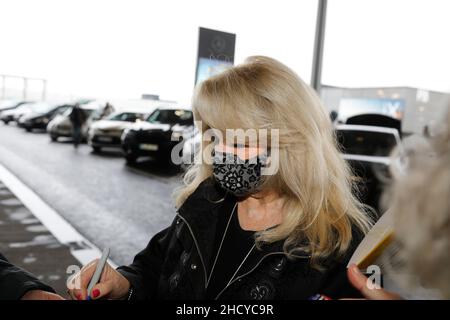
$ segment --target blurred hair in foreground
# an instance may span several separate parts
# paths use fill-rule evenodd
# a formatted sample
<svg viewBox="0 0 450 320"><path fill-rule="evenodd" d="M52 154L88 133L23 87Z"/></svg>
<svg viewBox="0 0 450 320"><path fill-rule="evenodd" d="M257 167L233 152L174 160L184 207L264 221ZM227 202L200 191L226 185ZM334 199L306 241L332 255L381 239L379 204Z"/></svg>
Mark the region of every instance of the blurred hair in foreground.
<svg viewBox="0 0 450 320"><path fill-rule="evenodd" d="M449 107L437 134L430 141L428 146L420 146L410 155L408 174L399 178L386 193L385 201L393 212L395 241L399 248L394 256L389 257L385 256L383 264L387 267L388 272L394 274L393 278L398 279L398 284L406 290L412 290L418 286L431 289L438 289L443 298L450 299L450 162L450 109Z"/></svg>

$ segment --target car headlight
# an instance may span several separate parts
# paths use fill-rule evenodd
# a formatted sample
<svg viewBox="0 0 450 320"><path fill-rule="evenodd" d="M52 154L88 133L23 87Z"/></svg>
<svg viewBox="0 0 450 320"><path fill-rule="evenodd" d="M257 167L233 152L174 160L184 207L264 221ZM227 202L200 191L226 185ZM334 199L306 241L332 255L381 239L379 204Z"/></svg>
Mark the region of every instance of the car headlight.
<svg viewBox="0 0 450 320"><path fill-rule="evenodd" d="M44 124L49 122L49 119L45 117L41 117L43 118L36 118L35 121L39 123L43 123Z"/></svg>

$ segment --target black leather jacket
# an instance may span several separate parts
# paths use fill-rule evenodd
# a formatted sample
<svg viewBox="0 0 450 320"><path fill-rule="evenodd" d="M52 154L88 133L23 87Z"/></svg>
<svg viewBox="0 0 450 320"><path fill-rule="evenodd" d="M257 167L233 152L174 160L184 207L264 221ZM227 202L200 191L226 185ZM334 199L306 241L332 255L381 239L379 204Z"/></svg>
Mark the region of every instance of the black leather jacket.
<svg viewBox="0 0 450 320"><path fill-rule="evenodd" d="M217 219L219 208L224 202L213 201L223 198L223 193L211 178L201 183L194 193L189 197L179 209L172 225L154 236L146 248L135 257L132 265L119 267L118 271L129 280L133 289L132 299L205 299L206 280L211 270L211 259L213 251ZM287 258L282 249L283 240L266 246L253 252L244 263L232 282L220 292L216 299L252 299L256 300L275 299L285 300L292 299L307 299L317 294L322 294L334 299L345 297L360 297L347 281L346 264L353 250L349 250L347 257L339 260L330 258L323 262L326 267L323 272L310 267L309 258L305 256L297 259ZM356 246L360 239L354 239L352 248ZM230 201L228 196L224 201Z"/></svg>

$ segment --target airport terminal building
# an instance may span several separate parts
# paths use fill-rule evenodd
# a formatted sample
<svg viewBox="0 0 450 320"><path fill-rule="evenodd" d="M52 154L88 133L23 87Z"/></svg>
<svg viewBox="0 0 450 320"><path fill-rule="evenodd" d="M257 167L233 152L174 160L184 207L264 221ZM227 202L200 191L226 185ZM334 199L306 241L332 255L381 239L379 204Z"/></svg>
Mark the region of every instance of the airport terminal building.
<svg viewBox="0 0 450 320"><path fill-rule="evenodd" d="M446 93L426 90L418 88L406 87L385 87L363 88L348 88L323 85L321 92L321 97L328 110L338 112L338 121L344 123L351 117L361 114L378 114L394 118L401 122L401 130L404 135L415 134L422 134L427 126L433 135L433 127L439 122L448 106L450 99L450 94Z"/></svg>

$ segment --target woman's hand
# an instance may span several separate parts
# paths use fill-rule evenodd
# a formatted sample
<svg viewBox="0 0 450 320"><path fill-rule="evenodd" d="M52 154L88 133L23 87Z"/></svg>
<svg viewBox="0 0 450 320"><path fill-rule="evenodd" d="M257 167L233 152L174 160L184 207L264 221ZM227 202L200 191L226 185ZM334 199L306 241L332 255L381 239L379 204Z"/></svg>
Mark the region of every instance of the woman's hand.
<svg viewBox="0 0 450 320"><path fill-rule="evenodd" d="M399 300L403 298L397 294L390 292L383 290L385 289L379 288L369 287L368 285L370 281L367 277L362 274L359 269L354 263L348 267L347 274L350 282L356 289L360 291L363 296L367 299L374 300Z"/></svg>
<svg viewBox="0 0 450 320"><path fill-rule="evenodd" d="M107 298L108 299L121 299L125 297L129 290L130 284L127 279L107 263L105 267L98 283L92 288L91 299ZM87 288L94 273L99 260L96 259L83 267L80 271L71 278L68 283L68 292L72 299L83 300L88 299Z"/></svg>

